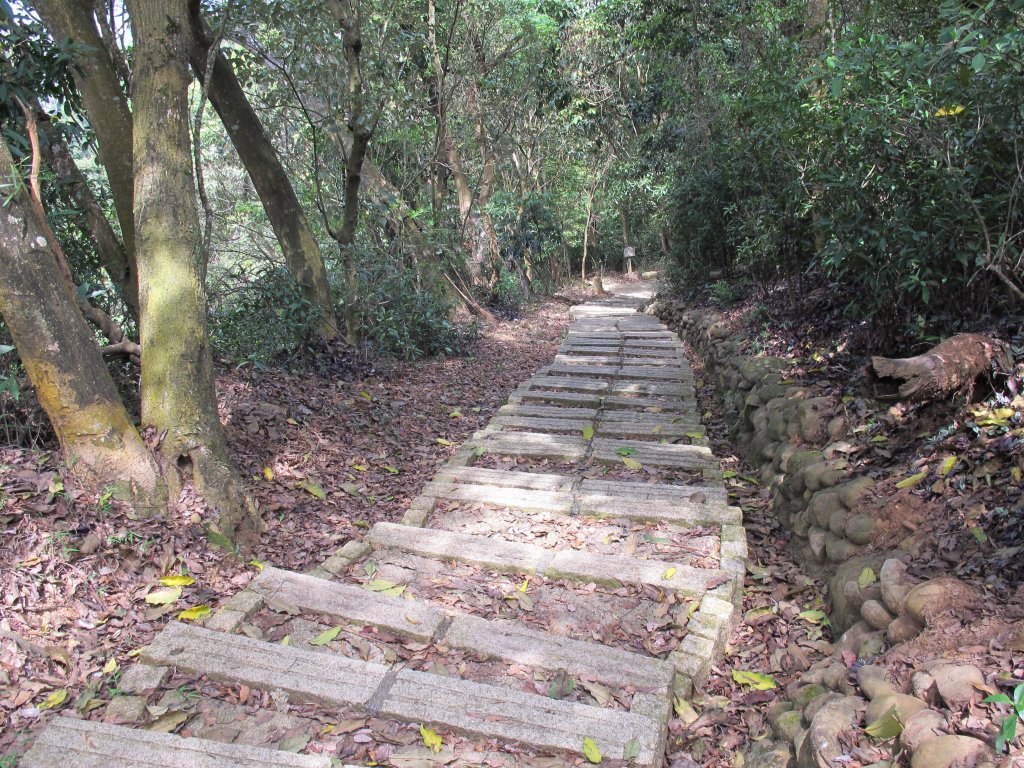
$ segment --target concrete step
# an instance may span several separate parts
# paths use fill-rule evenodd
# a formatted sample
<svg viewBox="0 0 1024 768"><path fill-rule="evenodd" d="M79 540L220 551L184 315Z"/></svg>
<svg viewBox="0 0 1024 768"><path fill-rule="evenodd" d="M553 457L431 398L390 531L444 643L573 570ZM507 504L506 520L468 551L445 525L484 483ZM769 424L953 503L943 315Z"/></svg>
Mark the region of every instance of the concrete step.
<svg viewBox="0 0 1024 768"><path fill-rule="evenodd" d="M364 709L385 680L389 667L338 655L327 660L321 652L256 640L245 636L228 634L174 621L167 624L140 656L144 663L159 666L167 666L196 675L205 675L215 680L271 690L281 688L297 699L332 707L340 706Z"/></svg>
<svg viewBox="0 0 1024 768"><path fill-rule="evenodd" d="M416 639L433 640L446 647L462 649L497 659L547 670L564 670L573 677L585 677L619 689L629 688L666 695L671 688L674 671L671 664L597 643L581 641L553 635L512 621L490 620L471 615L455 614L447 624L445 613L425 603L368 591L359 586L323 580L313 576L267 567L249 587L267 599L290 606L300 611L329 617L338 622L372 626ZM409 621L412 617L417 620L410 631Z"/></svg>
<svg viewBox="0 0 1024 768"><path fill-rule="evenodd" d="M581 493L578 499L578 514L612 519L623 518L634 520L655 522L666 521L680 525L718 527L724 525L737 525L741 523L742 513L739 508L728 506L721 502L711 503L696 503L685 501L645 500L639 504L637 499L623 496L610 496L606 494L593 494Z"/></svg>
<svg viewBox="0 0 1024 768"><path fill-rule="evenodd" d="M507 487L482 484L463 484L435 480L423 488L422 495L454 501L475 503L501 507L511 507L528 512L549 512L567 514L571 512L573 501L572 493L566 492Z"/></svg>
<svg viewBox="0 0 1024 768"><path fill-rule="evenodd" d="M307 613L330 616L344 622L377 627L415 639L428 641L435 637L447 618L443 612L423 602L388 597L355 585L321 579L312 575L295 573L267 566L260 575L250 583L248 589L262 598L265 604L284 603Z"/></svg>
<svg viewBox="0 0 1024 768"><path fill-rule="evenodd" d="M558 406L519 404L509 404L501 407L497 412L498 416L523 416L560 419L565 418L574 418L592 421L597 417L598 408L573 407L569 406L564 407Z"/></svg>
<svg viewBox="0 0 1024 768"><path fill-rule="evenodd" d="M704 440L703 430L694 418L688 423L666 424L634 423L627 421L599 421L595 432L600 437L653 441L668 440L682 440L688 442Z"/></svg>
<svg viewBox="0 0 1024 768"><path fill-rule="evenodd" d="M602 394L608 392L611 383L599 379L584 377L575 377L539 374L526 381L526 385L531 389L538 389L550 391L562 391L592 394Z"/></svg>
<svg viewBox="0 0 1024 768"><path fill-rule="evenodd" d="M619 498L628 498L643 502L660 501L671 503L694 503L725 504L727 500L727 494L721 483L682 485L584 478L582 481L580 493L584 496Z"/></svg>
<svg viewBox="0 0 1024 768"><path fill-rule="evenodd" d="M570 462L582 460L586 454L589 444L582 436L556 435L539 432L497 432L486 435L479 443L487 454L557 460Z"/></svg>
<svg viewBox="0 0 1024 768"><path fill-rule="evenodd" d="M594 424L593 419L565 418L526 416L504 415L500 414L491 419L490 425L507 430L525 430L539 432L565 434L581 434L585 428Z"/></svg>
<svg viewBox="0 0 1024 768"><path fill-rule="evenodd" d="M534 388L528 382L515 390L509 398L509 403L514 405L518 402L527 403L543 403L558 404L573 407L597 408L601 405L602 399L600 395L572 392L549 390L542 388Z"/></svg>
<svg viewBox="0 0 1024 768"><path fill-rule="evenodd" d="M86 721L62 716L53 719L20 761L21 768L55 768L61 765L76 768L330 768L332 764L329 755L301 755L282 751L147 731L93 721Z"/></svg>
<svg viewBox="0 0 1024 768"><path fill-rule="evenodd" d="M638 713L595 707L446 676L408 670L390 670L377 664L207 630L200 627L171 622L141 656L146 663L175 667L180 671L224 681L285 691L294 701L308 701L332 708L371 709L380 717L450 729L459 733L516 742L535 748L582 754L584 738L592 738L610 759L620 759L628 742L639 745L641 766L660 765L663 748L663 721Z"/></svg>
<svg viewBox="0 0 1024 768"><path fill-rule="evenodd" d="M683 563L620 556L600 555L572 550L548 551L535 545L454 532L420 528L389 523L376 523L367 538L374 550L394 549L425 557L462 562L491 570L532 574L612 585L654 586L675 591L688 596L700 596L711 581L720 581L726 574L721 570L694 568Z"/></svg>
<svg viewBox="0 0 1024 768"><path fill-rule="evenodd" d="M692 383L692 374L690 370L676 366L671 367L667 366L607 365L590 364L586 365L565 365L556 363L542 370L549 376L560 376L576 378L581 377L598 377L617 380L639 380L674 381Z"/></svg>
<svg viewBox="0 0 1024 768"><path fill-rule="evenodd" d="M445 467L435 477L436 481L466 484L474 484L551 491L570 491L574 485L575 479L562 475L511 471L472 467Z"/></svg>
<svg viewBox="0 0 1024 768"><path fill-rule="evenodd" d="M648 467L691 470L720 469L720 461L713 456L709 448L700 446L664 444L605 438L594 438L593 443L593 455L596 462L607 464L622 464L624 456L617 452L621 449L632 449L636 451L628 457Z"/></svg>

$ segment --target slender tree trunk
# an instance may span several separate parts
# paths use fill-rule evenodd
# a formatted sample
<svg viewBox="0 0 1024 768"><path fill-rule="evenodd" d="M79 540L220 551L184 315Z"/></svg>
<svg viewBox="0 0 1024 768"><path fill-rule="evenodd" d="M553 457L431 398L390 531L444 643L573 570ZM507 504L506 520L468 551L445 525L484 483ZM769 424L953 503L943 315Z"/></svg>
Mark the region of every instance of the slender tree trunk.
<svg viewBox="0 0 1024 768"><path fill-rule="evenodd" d="M27 192L5 144L0 141L0 167L8 201L0 214L0 309L15 342L21 360L59 440L69 470L89 485L113 487L120 498L132 501L138 511L146 515L166 510L167 490L156 463L127 414L90 331L64 281L58 262L36 217Z"/></svg>
<svg viewBox="0 0 1024 768"><path fill-rule="evenodd" d="M98 157L106 172L125 250L129 257L128 272L124 283L127 295L137 295L134 256L136 252L133 194L133 125L131 112L114 67L111 53L97 31L89 0L34 0L33 4L53 36L58 39L68 38L78 45L73 49L74 76L92 127L98 139Z"/></svg>
<svg viewBox="0 0 1024 768"><path fill-rule="evenodd" d="M71 150L37 102L29 106L35 113L38 126L47 140L41 143L42 154L48 166L58 178L59 183L66 185L85 220L84 232L92 240L102 266L127 307L130 315L137 320L139 316L138 297L138 288L134 272L134 261L102 211L101 207L76 163Z"/></svg>
<svg viewBox="0 0 1024 768"><path fill-rule="evenodd" d="M325 264L321 250L292 186L291 181L236 77L229 61L222 53L216 53L208 92L209 98L251 179L280 245L287 267L299 286L302 295L317 313L314 335L323 340L332 340L338 336L338 327ZM198 0L189 0L191 28L195 43L190 56L192 68L200 82L205 81L207 60L212 42L204 26Z"/></svg>
<svg viewBox="0 0 1024 768"><path fill-rule="evenodd" d="M348 109L347 122L353 137L346 159L346 177L344 191L344 205L341 230L332 233L338 243L345 265L347 295L346 300L346 336L350 343L358 343L360 331L358 313L358 278L355 245L359 211L359 194L362 181L362 172L373 130L365 105L360 55L362 46L360 13L357 0L328 0L328 7L343 32L343 44L348 72Z"/></svg>
<svg viewBox="0 0 1024 768"><path fill-rule="evenodd" d="M244 543L264 527L232 464L217 411L212 358L208 336L205 273L193 174L187 94L190 81L188 62L191 44L186 0L166 0L158 4L145 0L130 0L128 4L133 26L135 57L133 74L135 201L141 308L142 378L142 420L162 437L158 450L170 468L190 469L197 490L216 512L216 518L206 522L228 537Z"/></svg>

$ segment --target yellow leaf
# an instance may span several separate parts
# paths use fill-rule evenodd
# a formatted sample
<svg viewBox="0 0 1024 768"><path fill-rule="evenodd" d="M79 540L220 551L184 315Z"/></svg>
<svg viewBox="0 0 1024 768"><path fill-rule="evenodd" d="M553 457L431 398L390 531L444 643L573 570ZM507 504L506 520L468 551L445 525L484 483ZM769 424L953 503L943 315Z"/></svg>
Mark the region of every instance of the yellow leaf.
<svg viewBox="0 0 1024 768"><path fill-rule="evenodd" d="M636 460L629 457L623 457L622 460L623 464L629 469L634 471L642 469L642 463Z"/></svg>
<svg viewBox="0 0 1024 768"><path fill-rule="evenodd" d="M527 592L529 584L529 580L527 579L520 584L518 588L519 592L523 593Z"/></svg>
<svg viewBox="0 0 1024 768"><path fill-rule="evenodd" d="M161 577L159 580L162 585L169 587L181 586L181 587L191 585L195 583L195 579L193 577L186 575L176 575L172 576Z"/></svg>
<svg viewBox="0 0 1024 768"><path fill-rule="evenodd" d="M182 587L178 586L171 588L156 590L151 592L145 596L145 602L154 605L166 605L174 602L180 598L182 594Z"/></svg>
<svg viewBox="0 0 1024 768"><path fill-rule="evenodd" d="M395 475L399 474L400 470L393 466L388 465L384 465L383 468L385 470L389 473Z"/></svg>
<svg viewBox="0 0 1024 768"><path fill-rule="evenodd" d="M273 470L269 467L264 467L262 471L263 476L267 482L273 481L274 477Z"/></svg>
<svg viewBox="0 0 1024 768"><path fill-rule="evenodd" d="M420 724L420 732L424 745L435 753L439 753L443 746L442 738L434 731Z"/></svg>
<svg viewBox="0 0 1024 768"><path fill-rule="evenodd" d="M588 441L593 439L595 432L593 425L588 425L583 428L582 433L584 439Z"/></svg>
<svg viewBox="0 0 1024 768"><path fill-rule="evenodd" d="M102 668L102 672L105 676L111 674L117 670L119 665L115 658L110 658Z"/></svg>
<svg viewBox="0 0 1024 768"><path fill-rule="evenodd" d="M669 567L662 575L662 580L669 580L676 574L677 570L675 567Z"/></svg>
<svg viewBox="0 0 1024 768"><path fill-rule="evenodd" d="M310 645L317 646L322 646L327 644L334 640L340 633L342 627L338 626L325 630L316 637L308 641Z"/></svg>
<svg viewBox="0 0 1024 768"><path fill-rule="evenodd" d="M290 644L290 634L288 634L283 637L280 642L280 645L285 646L289 646Z"/></svg>
<svg viewBox="0 0 1024 768"><path fill-rule="evenodd" d="M248 562L248 565L252 566L259 571L263 570L265 566L261 561L254 559Z"/></svg>
<svg viewBox="0 0 1024 768"><path fill-rule="evenodd" d="M441 445L446 446L452 446L453 444L452 442L444 438L436 438L436 442Z"/></svg>
<svg viewBox="0 0 1024 768"><path fill-rule="evenodd" d="M1011 477L1015 483L1020 484L1022 479L1024 476L1024 471L1019 467L1015 466L1010 469L1010 473Z"/></svg>
<svg viewBox="0 0 1024 768"><path fill-rule="evenodd" d="M450 412L449 417L452 418L459 418L463 417L463 416L462 412L458 409L454 409L454 410Z"/></svg>
<svg viewBox="0 0 1024 768"><path fill-rule="evenodd" d="M585 737L583 741L583 753L587 761L593 764L598 764L602 762L602 755L595 741L589 737Z"/></svg>
<svg viewBox="0 0 1024 768"><path fill-rule="evenodd" d="M936 117L953 116L960 114L965 111L965 107L961 105L950 105L952 106L939 108L934 114Z"/></svg>
<svg viewBox="0 0 1024 768"><path fill-rule="evenodd" d="M323 488L317 484L310 481L304 481L299 484L299 488L305 491L311 495L319 499L325 499L327 494Z"/></svg>
<svg viewBox="0 0 1024 768"><path fill-rule="evenodd" d="M869 566L864 568L858 578L858 585L861 589L865 589L877 581L877 577L872 568Z"/></svg>
<svg viewBox="0 0 1024 768"><path fill-rule="evenodd" d="M366 390L361 390L358 396L367 401L372 401L372 397Z"/></svg>
<svg viewBox="0 0 1024 768"><path fill-rule="evenodd" d="M955 456L950 456L943 460L940 466L940 472L942 476L947 476L955 467L959 460L959 458Z"/></svg>
<svg viewBox="0 0 1024 768"><path fill-rule="evenodd" d="M927 468L896 483L895 487L901 490L915 486L922 482L927 476Z"/></svg>
<svg viewBox="0 0 1024 768"><path fill-rule="evenodd" d="M684 435L691 439L702 439L704 436L704 434L700 432L688 432Z"/></svg>
<svg viewBox="0 0 1024 768"><path fill-rule="evenodd" d="M63 704L68 699L68 692L66 688L62 688L50 693L44 701L37 708L41 710L47 710L56 708Z"/></svg>
<svg viewBox="0 0 1024 768"><path fill-rule="evenodd" d="M674 697L673 707L676 715L686 726L698 720L698 714L690 704L682 697Z"/></svg>
<svg viewBox="0 0 1024 768"><path fill-rule="evenodd" d="M771 676L751 671L743 670L732 670L732 676L735 682L743 686L749 687L755 690L769 690L774 689L778 686L775 681Z"/></svg>
<svg viewBox="0 0 1024 768"><path fill-rule="evenodd" d="M211 613L210 607L206 605L198 605L184 610L178 614L178 619L183 620L194 621L204 617Z"/></svg>

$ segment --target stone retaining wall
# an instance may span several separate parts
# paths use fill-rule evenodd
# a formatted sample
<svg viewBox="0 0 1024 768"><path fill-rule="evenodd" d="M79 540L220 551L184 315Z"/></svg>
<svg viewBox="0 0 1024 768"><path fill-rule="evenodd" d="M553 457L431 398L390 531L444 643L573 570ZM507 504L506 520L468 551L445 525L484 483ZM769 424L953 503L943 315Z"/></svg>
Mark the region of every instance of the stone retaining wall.
<svg viewBox="0 0 1024 768"><path fill-rule="evenodd" d="M786 696L771 708L769 718L776 740L759 743L748 756L748 765L758 768L816 768L831 764L845 752L839 734L879 719L895 705L903 731L900 744L915 768L945 768L965 759L978 766L993 765L994 754L984 742L945 731L947 713L964 705L971 685L935 692L935 678L923 671L915 675L914 689L904 694L884 680L884 670L869 663L891 646L913 639L938 615L980 599L977 590L952 576L920 581L907 572L912 555L902 550L866 552L883 513L874 496L875 479L851 472L843 450L851 425L845 401L786 379L784 359L744 354L721 313L661 301L650 309L698 352L724 406L732 438L740 453L757 471L759 483L771 491L772 505L781 525L791 532L793 554L804 567L829 581L832 620L837 636L833 654L814 665L786 689ZM944 665L939 680L982 679L979 669ZM851 677L850 658L861 673Z"/></svg>

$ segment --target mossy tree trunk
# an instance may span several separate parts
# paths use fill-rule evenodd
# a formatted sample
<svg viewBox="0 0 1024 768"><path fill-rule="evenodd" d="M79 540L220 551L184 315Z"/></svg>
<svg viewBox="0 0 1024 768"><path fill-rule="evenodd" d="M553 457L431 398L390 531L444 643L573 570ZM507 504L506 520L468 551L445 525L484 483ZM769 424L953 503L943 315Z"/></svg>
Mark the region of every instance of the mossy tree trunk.
<svg viewBox="0 0 1024 768"><path fill-rule="evenodd" d="M132 258L136 252L133 195L132 130L133 124L128 102L114 67L111 53L98 33L93 14L92 3L87 0L33 0L33 4L52 35L59 40L68 39L77 44L72 53L75 80L91 125L97 136L98 157L106 172L125 250ZM123 283L126 296L136 296L134 261L130 257Z"/></svg>
<svg viewBox="0 0 1024 768"><path fill-rule="evenodd" d="M135 51L132 91L134 111L135 218L141 306L142 380L142 421L162 437L158 449L169 465L190 473L193 483L215 514L206 524L242 544L263 528L258 511L231 462L218 414L207 322L206 265L202 250L192 162L187 94L190 81L188 63L191 44L187 0L167 0L158 4L147 0L129 0L128 5L132 22Z"/></svg>
<svg viewBox="0 0 1024 768"><path fill-rule="evenodd" d="M38 398L52 424L71 472L90 485L115 488L119 497L132 500L137 510L145 514L166 510L167 490L157 464L129 417L101 357L99 349L64 278L5 143L0 140L0 172L7 204L0 211L0 308Z"/></svg>
<svg viewBox="0 0 1024 768"><path fill-rule="evenodd" d="M322 252L295 193L289 177L236 77L229 60L218 52L214 57L208 94L209 98L251 179L280 245L287 267L299 286L302 296L317 313L312 333L321 340L330 341L338 336L338 325ZM194 43L190 57L193 70L201 82L205 80L207 62L212 42L204 25L198 0L190 0L189 5L191 27Z"/></svg>

